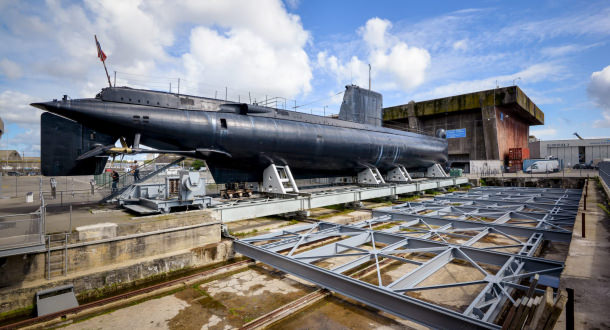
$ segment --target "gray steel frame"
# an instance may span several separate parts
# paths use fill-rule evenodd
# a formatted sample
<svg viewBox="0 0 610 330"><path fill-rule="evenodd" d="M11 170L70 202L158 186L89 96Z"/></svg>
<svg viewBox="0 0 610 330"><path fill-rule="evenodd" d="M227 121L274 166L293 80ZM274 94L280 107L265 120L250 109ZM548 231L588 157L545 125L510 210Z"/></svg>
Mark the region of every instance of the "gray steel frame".
<svg viewBox="0 0 610 330"><path fill-rule="evenodd" d="M342 188L307 193L302 191L298 194L284 194L277 198L268 198L256 200L233 201L217 205L213 208L223 223L284 213L304 211L314 208L345 203L356 202L369 199L406 194L435 189L466 184L469 180L463 176L454 178L428 179L405 184L397 184L393 183L382 185L375 185L358 187Z"/></svg>
<svg viewBox="0 0 610 330"><path fill-rule="evenodd" d="M517 204L509 200L492 200L493 204L476 204L469 200L457 202L442 198L454 195L440 196L430 202L408 203L395 207L374 211L374 218L351 225L340 225L323 222L235 241L235 251L384 311L434 328L500 328L493 321L507 300L514 301L511 295L514 290L528 290L518 281L540 274L540 284L557 287L563 266L561 262L532 257L544 240L570 242L571 230L548 223L569 222L566 217L576 217L570 211L579 201L565 196L567 191L540 191L512 189L493 189L504 196L532 194L529 198L555 198L555 202L561 201L561 210L545 207L535 209L543 212L522 212L526 203L529 208L539 205L532 202ZM463 286L485 284L484 288L462 313L405 295L406 292ZM475 281L426 286L418 286L438 270L455 259L467 262L482 274L483 278ZM417 265L417 267L391 283L382 283L380 258ZM343 273L370 262L376 266L379 286L349 277ZM491 234L501 235L515 244L478 248L473 246L484 237ZM329 269L313 265L315 261L352 256L352 260ZM528 226L505 223L516 215L530 217L536 225ZM409 253L430 253L435 256L424 262L408 259ZM298 247L311 243L322 243L329 239L334 239L331 243L300 252ZM474 215L492 217L493 221L475 221L465 219ZM499 270L494 274L482 267L479 263L498 266ZM379 231L373 227L393 222L393 227ZM445 218L445 213L458 214L461 218ZM416 214L422 210L432 210L427 215ZM511 249L518 249L517 253L499 252ZM478 193L492 189L474 190L472 194ZM566 216L556 214L561 211L571 213ZM460 243L450 242L452 238L460 239ZM368 249L361 248L362 244L371 244ZM459 206L447 205L460 202ZM562 195L553 197L548 194Z"/></svg>

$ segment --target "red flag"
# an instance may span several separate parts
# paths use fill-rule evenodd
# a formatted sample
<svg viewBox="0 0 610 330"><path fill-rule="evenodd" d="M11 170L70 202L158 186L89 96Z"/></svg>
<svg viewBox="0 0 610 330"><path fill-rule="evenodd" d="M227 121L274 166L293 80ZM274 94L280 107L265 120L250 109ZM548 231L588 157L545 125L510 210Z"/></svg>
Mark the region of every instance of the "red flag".
<svg viewBox="0 0 610 330"><path fill-rule="evenodd" d="M101 46L97 39L96 35L95 37L96 45L97 46L98 58L103 62L105 61L107 57L106 55L101 48Z"/></svg>

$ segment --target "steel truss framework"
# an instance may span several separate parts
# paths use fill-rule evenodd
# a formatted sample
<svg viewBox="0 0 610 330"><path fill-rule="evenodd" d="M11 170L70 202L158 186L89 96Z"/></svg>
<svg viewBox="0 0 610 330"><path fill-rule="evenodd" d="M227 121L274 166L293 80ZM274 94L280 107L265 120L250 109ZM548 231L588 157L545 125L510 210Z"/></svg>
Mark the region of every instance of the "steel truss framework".
<svg viewBox="0 0 610 330"><path fill-rule="evenodd" d="M469 194L447 194L426 202L410 203L374 211L374 218L351 225L340 225L323 222L235 241L235 251L379 309L436 328L500 328L494 322L506 301L514 302L512 295L515 290L528 290L520 282L537 274L541 277L538 284L557 287L563 266L562 262L533 257L543 241L570 242L571 228L579 200L575 198L579 191L524 188L495 188L473 189ZM410 292L470 286L477 285L483 288L465 309L457 311L409 295ZM480 274L477 280L429 285L423 282L444 267L458 260ZM415 265L406 272L388 282L383 280L384 267L391 263ZM370 265L376 273L377 282L371 283L354 278L354 272ZM474 196L485 197L484 202L472 200ZM332 267L323 265L326 260L333 260ZM529 199L515 201L518 195ZM542 197L546 203L537 203ZM490 237L495 244L489 244Z"/></svg>

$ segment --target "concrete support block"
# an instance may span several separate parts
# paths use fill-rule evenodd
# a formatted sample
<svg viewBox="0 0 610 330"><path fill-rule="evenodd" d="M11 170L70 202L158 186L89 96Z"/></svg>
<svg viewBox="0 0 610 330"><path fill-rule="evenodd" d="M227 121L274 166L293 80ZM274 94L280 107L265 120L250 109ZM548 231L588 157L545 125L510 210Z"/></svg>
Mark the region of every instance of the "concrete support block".
<svg viewBox="0 0 610 330"><path fill-rule="evenodd" d="M300 211L296 212L296 218L299 219L307 219L311 214L310 210L302 210L304 211Z"/></svg>
<svg viewBox="0 0 610 330"><path fill-rule="evenodd" d="M82 242L110 238L117 237L117 229L118 225L115 223L101 223L97 224L77 227L76 229L78 240Z"/></svg>
<svg viewBox="0 0 610 330"><path fill-rule="evenodd" d="M356 209L359 208L363 207L363 203L360 201L353 201L355 202L350 202L345 204L346 208Z"/></svg>
<svg viewBox="0 0 610 330"><path fill-rule="evenodd" d="M485 144L485 153L486 159L500 159L499 151L498 136L497 137L496 111L495 106L486 106L481 108L482 120L483 131Z"/></svg>

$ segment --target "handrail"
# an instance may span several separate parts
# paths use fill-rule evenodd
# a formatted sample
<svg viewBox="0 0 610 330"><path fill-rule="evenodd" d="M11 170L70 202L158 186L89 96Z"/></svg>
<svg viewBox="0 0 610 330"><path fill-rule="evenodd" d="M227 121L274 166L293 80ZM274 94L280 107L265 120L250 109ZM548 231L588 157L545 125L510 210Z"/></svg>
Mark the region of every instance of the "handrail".
<svg viewBox="0 0 610 330"><path fill-rule="evenodd" d="M163 155L160 155L155 158L150 160L145 160L143 165L139 168L141 172L143 171L147 171L148 167L152 164L156 164L156 161ZM122 174L119 174L119 181L120 183L122 179L123 180L123 184L125 184L125 178L132 176L131 172L126 172ZM102 185L98 186L94 189L101 190L106 189L112 184L111 180Z"/></svg>

